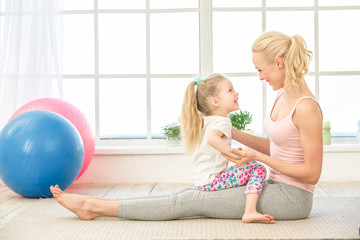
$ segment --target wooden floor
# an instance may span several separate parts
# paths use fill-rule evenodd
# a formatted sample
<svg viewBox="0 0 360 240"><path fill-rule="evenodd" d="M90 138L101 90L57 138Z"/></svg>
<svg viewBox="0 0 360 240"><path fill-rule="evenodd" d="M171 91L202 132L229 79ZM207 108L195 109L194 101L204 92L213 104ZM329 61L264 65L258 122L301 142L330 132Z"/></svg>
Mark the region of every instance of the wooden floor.
<svg viewBox="0 0 360 240"><path fill-rule="evenodd" d="M23 228L16 230L13 225L24 220L24 227L34 221L34 214L29 210L44 201L44 209L49 200L51 204L50 210L45 210L44 211L44 216L38 213L39 217L36 221L55 222L59 220L64 221L65 225L71 222L74 226L80 222L71 215L73 213L62 213L56 217L57 211L63 211L62 207L58 207L56 203L53 199L26 199L16 194L4 186L0 186L0 240L18 239L41 230L23 230ZM189 185L183 184L148 183L150 184L115 184L111 185L91 184L74 184L66 191L70 193L75 193L88 195L98 197L112 198L156 195L166 193ZM358 200L360 206L360 182L347 182L343 183L329 182L322 182L317 185L314 197L314 202L330 199L339 199L351 202L356 205ZM360 218L354 217L358 223L351 222L352 225L351 232L337 232L338 236L334 236L330 239L360 239L358 233L360 226ZM314 237L302 237L290 238L284 237L266 238L252 238L255 239L328 239L329 237L325 235L316 235L314 231ZM278 225L277 228L271 227L269 231L287 230L283 226L289 226L284 223L283 225ZM194 238L188 236L183 238L171 238L174 239L210 239L205 237L204 238L194 235ZM347 212L350 217L347 221L353 220L354 218L349 208ZM169 235L163 238L159 237L159 235L147 239L167 239ZM234 239L233 235L228 237L221 235L221 239ZM68 214L71 221L65 219L61 214ZM33 236L25 239L47 239ZM298 225L298 223L289 223L291 227L287 231L292 231L292 224ZM316 221L318 217L315 212L315 217L310 221ZM87 238L73 238L76 239L97 239L95 238ZM56 207L56 211L52 212L53 205ZM98 224L107 221L96 221ZM68 239L59 237L54 239ZM180 225L186 223L179 221ZM235 239L248 239L238 237ZM341 206L338 207L342 213ZM186 230L190 227L186 225ZM300 222L302 225L307 223ZM360 212L354 215L360 215ZM11 227L15 229L10 231ZM320 216L324 211L323 209Z"/></svg>

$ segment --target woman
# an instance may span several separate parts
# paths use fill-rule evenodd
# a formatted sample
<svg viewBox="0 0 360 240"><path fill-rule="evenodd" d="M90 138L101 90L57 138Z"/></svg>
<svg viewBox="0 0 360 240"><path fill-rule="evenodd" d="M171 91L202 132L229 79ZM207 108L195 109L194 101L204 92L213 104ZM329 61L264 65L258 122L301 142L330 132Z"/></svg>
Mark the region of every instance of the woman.
<svg viewBox="0 0 360 240"><path fill-rule="evenodd" d="M289 37L279 32L269 32L260 36L254 43L252 48L254 65L259 72L260 80L265 80L272 86L273 90L280 90L270 114L265 120L264 126L269 138L263 138L246 134L232 128L232 138L249 147L245 149L232 149L233 153L238 155L239 159L228 157L228 159L239 165L255 160L263 163L271 167L269 179L263 187L262 193L257 205L258 212L268 214L279 220L292 220L305 218L311 213L314 187L320 177L322 165L322 113L320 107L306 84L304 77L308 71L308 67L312 54L306 47L304 40L299 36ZM166 220L197 216L202 216L216 218L240 219L244 213L245 203L245 186L212 192L196 191L194 186L169 195L146 198L126 199L104 199L64 193L56 186L52 186L51 191L60 204L76 214L81 219L92 219L102 216L109 216L143 220Z"/></svg>

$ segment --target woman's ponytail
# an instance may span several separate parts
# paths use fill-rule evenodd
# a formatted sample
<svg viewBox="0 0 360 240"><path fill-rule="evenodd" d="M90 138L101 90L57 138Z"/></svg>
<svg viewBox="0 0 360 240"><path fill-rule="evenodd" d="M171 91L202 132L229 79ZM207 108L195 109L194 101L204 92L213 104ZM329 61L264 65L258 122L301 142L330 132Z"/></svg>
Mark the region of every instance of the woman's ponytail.
<svg viewBox="0 0 360 240"><path fill-rule="evenodd" d="M312 56L312 52L307 49L307 46L305 41L302 37L298 35L294 35L294 36L290 38L290 44L287 53L284 57L284 61L286 69L287 81L285 84L290 85L294 87L298 87L300 83L304 80L305 75L308 73L309 69L308 69Z"/></svg>

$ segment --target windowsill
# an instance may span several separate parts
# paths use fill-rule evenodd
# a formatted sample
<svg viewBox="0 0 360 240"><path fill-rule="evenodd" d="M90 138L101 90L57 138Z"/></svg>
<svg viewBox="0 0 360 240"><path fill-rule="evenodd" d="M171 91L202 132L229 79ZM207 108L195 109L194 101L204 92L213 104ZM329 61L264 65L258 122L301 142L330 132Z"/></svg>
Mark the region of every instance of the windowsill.
<svg viewBox="0 0 360 240"><path fill-rule="evenodd" d="M164 145L138 145L136 146L96 146L94 155L156 155L171 154L169 155L178 154L186 154L184 148L180 146L171 146L171 147ZM325 153L329 153L356 152L360 152L360 144L352 143L335 143L337 144L324 145L323 152Z"/></svg>
<svg viewBox="0 0 360 240"><path fill-rule="evenodd" d="M169 147L165 145L152 145L148 146L144 145L139 145L135 146L96 146L94 155L156 155L161 154L159 155L166 154L185 154L183 147L179 146L173 146Z"/></svg>
<svg viewBox="0 0 360 240"><path fill-rule="evenodd" d="M360 152L360 144L358 143L335 143L337 144L325 145L324 144L323 151L325 153L330 152L334 153L335 152L341 153L342 152Z"/></svg>

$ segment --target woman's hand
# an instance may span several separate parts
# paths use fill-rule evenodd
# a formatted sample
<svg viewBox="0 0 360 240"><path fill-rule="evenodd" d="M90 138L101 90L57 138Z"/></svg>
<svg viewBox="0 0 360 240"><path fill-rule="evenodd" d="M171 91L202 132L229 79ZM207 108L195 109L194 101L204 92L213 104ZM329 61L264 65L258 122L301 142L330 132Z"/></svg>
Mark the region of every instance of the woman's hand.
<svg viewBox="0 0 360 240"><path fill-rule="evenodd" d="M239 166L245 164L254 160L255 156L255 151L248 148L242 149L241 147L237 149L231 148L231 150L230 151L235 154L238 155L238 158L234 158L224 154L221 154L225 157L230 161L234 163Z"/></svg>

